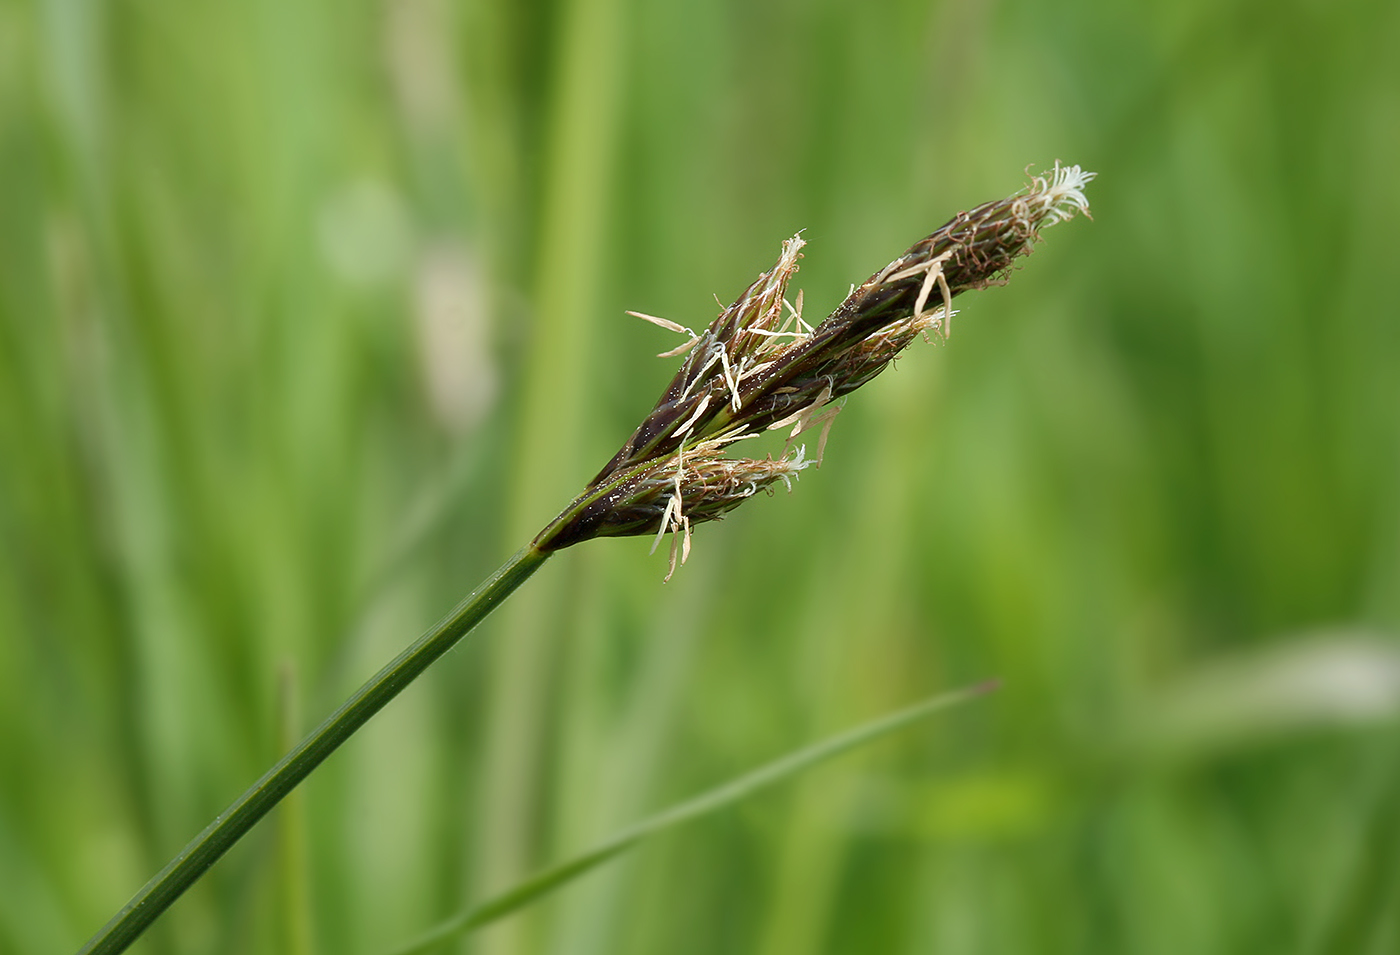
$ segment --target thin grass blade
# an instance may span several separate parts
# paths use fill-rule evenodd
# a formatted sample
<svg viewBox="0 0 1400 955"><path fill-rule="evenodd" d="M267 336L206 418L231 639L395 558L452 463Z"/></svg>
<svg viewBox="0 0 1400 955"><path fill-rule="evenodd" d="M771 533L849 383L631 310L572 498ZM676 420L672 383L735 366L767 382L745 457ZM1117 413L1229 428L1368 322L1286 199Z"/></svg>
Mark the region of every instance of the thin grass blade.
<svg viewBox="0 0 1400 955"><path fill-rule="evenodd" d="M591 850L546 869L505 892L449 918L406 945L393 951L392 955L418 955L440 944L500 919L528 905L618 855L644 839L700 817L725 809L765 788L774 785L820 763L886 736L939 712L995 690L999 683L991 681L934 697L806 747L654 815L622 831Z"/></svg>

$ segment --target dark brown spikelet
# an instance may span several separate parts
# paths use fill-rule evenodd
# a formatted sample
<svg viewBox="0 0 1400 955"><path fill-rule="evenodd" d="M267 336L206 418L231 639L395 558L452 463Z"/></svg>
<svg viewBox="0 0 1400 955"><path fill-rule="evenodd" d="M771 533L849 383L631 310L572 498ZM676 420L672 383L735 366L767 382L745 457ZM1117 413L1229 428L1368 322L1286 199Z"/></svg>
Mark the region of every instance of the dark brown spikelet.
<svg viewBox="0 0 1400 955"><path fill-rule="evenodd" d="M802 321L800 292L793 306L786 297L804 242L799 235L785 242L779 260L698 335L672 321L631 313L689 337L685 345L663 355L686 354L679 370L648 416L584 491L534 542L541 550L558 549L593 537L675 533L671 563L688 553L691 525L718 518L757 492L782 481L787 487L803 468L819 462L836 406L830 404L876 377L915 338L932 330L946 338L955 295L1003 282L1017 258L1029 253L1045 227L1089 211L1083 190L1095 174L1057 164L1049 175L1034 178L1022 192L961 213L861 284L815 329ZM730 458L724 453L730 443L791 425L790 439L818 424L823 425L816 460L807 460L803 448L778 460Z"/></svg>

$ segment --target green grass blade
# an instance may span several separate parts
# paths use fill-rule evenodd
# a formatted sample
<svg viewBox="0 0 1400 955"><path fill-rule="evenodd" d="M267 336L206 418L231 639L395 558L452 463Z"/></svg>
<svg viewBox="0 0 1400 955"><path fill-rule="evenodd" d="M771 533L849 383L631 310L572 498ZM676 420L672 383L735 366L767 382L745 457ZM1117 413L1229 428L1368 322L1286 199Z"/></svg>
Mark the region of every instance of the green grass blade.
<svg viewBox="0 0 1400 955"><path fill-rule="evenodd" d="M767 787L776 784L815 765L890 734L941 711L995 690L998 683L992 681L944 694L867 723L797 751L652 816L619 833L593 849L547 869L495 897L451 917L391 954L412 955L430 950L433 946L498 920L526 906L621 853L649 836L726 808Z"/></svg>

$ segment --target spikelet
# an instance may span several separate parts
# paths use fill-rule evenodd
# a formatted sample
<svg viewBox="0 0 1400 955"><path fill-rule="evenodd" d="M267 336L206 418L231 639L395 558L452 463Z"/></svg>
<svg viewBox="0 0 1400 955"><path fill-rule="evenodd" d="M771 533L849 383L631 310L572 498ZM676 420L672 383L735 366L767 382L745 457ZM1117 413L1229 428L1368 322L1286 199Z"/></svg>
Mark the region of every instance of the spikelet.
<svg viewBox="0 0 1400 955"><path fill-rule="evenodd" d="M680 368L648 416L579 497L536 538L535 547L551 551L598 536L673 535L671 570L689 554L692 526L721 517L759 491L791 483L804 468L819 463L839 400L878 375L917 337L933 332L947 338L955 295L1004 282L1016 260L1031 252L1043 229L1090 210L1083 190L1096 174L1056 163L1050 173L1034 177L1021 192L960 214L863 282L821 323L813 328L802 319L802 295L789 304L787 289L805 244L800 234L784 242L779 260L699 334L675 322L642 313L629 313L686 337L685 343L662 356L685 355ZM807 460L804 447L775 459L728 458L728 445L770 430L789 429L788 439L821 425L816 460Z"/></svg>

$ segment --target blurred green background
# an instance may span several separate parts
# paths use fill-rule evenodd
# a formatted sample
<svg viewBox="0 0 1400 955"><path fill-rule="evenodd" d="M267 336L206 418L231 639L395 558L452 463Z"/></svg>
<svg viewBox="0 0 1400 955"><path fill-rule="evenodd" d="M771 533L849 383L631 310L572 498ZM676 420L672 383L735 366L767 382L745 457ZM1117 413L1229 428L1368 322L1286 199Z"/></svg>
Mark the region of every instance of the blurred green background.
<svg viewBox="0 0 1400 955"><path fill-rule="evenodd" d="M698 532L692 560L668 585L645 540L601 541L562 553L493 619L311 777L293 805L242 842L135 947L140 953L381 953L475 899L656 809L812 740L948 688L1000 676L1004 690L651 844L460 949L480 953L1368 953L1400 949L1400 341L1393 283L1400 203L1400 6L1393 3L753 2L330 0L0 1L0 952L71 951L307 728L533 534L610 457L670 378L672 337L622 314L632 308L702 326L805 228L808 317L962 208L1009 193L1057 158L1095 170L1094 219L1056 227L1008 286L965 298L947 347L918 345L845 408L819 472Z"/></svg>

